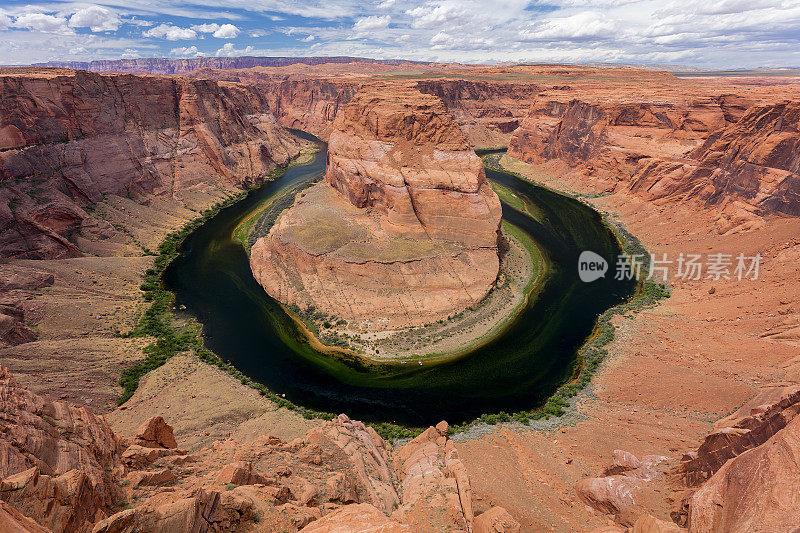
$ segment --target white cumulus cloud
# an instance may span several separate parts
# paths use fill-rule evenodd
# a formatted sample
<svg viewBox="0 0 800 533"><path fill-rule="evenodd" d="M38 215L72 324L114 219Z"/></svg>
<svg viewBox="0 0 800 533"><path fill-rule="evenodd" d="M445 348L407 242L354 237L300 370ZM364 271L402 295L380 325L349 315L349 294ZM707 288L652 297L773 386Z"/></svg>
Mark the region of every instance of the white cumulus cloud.
<svg viewBox="0 0 800 533"><path fill-rule="evenodd" d="M191 29L201 33L214 33L220 29L220 25L216 23L206 23L198 25L191 25Z"/></svg>
<svg viewBox="0 0 800 533"><path fill-rule="evenodd" d="M218 57L233 57L245 55L252 54L256 51L254 47L248 46L243 49L235 49L234 44L229 42L224 44L222 48L218 49L215 54Z"/></svg>
<svg viewBox="0 0 800 533"><path fill-rule="evenodd" d="M111 31L115 31L121 26L121 21L118 15L107 8L100 6L93 5L79 10L72 15L69 20L69 27L76 28L88 27L94 32Z"/></svg>
<svg viewBox="0 0 800 533"><path fill-rule="evenodd" d="M142 34L146 37L160 38L172 41L193 39L197 37L197 32L190 28L182 28L168 24L161 24L148 30Z"/></svg>
<svg viewBox="0 0 800 533"><path fill-rule="evenodd" d="M200 57L204 55L204 54L200 52L196 46L191 46L187 47L178 47L170 49L170 55L172 56L184 58L193 57Z"/></svg>
<svg viewBox="0 0 800 533"><path fill-rule="evenodd" d="M205 23L203 24L191 26L191 29L201 33L208 33L213 34L214 37L224 39L232 39L237 37L242 32L239 28L232 24Z"/></svg>
<svg viewBox="0 0 800 533"><path fill-rule="evenodd" d="M355 23L353 29L358 32L373 31L387 28L391 20L390 15L385 15L381 16L370 16L358 19Z"/></svg>
<svg viewBox="0 0 800 533"><path fill-rule="evenodd" d="M214 37L224 39L232 39L237 37L241 32L235 25L231 24L222 24L213 34Z"/></svg>
<svg viewBox="0 0 800 533"><path fill-rule="evenodd" d="M74 31L68 27L66 18L42 13L27 13L16 18L14 25L15 27L25 29L37 31L45 33L52 33L65 35L74 34Z"/></svg>

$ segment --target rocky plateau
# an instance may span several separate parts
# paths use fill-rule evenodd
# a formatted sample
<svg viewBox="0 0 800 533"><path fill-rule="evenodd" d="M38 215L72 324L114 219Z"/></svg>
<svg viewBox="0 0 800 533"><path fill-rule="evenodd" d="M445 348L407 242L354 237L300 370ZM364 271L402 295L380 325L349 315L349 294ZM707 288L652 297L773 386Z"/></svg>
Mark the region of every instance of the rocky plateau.
<svg viewBox="0 0 800 533"><path fill-rule="evenodd" d="M800 362L798 171L798 78L755 75L679 77L663 72L582 66L536 65L483 67L317 61L291 65L142 63L130 67L154 74L200 68L180 76L104 74L58 68L1 69L0 100L0 531L422 531L793 532L800 521L797 500ZM471 147L510 146L503 165L552 188L576 195L636 236L656 256L714 252L762 254L759 280L672 279L670 299L631 316L615 316L616 335L590 389L576 397L565 416L538 424L481 425L452 436L443 423L408 442L386 443L372 428L343 416L330 421L304 419L187 352L145 375L133 397L118 408L120 370L143 358L144 340L124 337L143 308L139 286L161 239L210 207L260 181L304 149L285 127L305 129L329 141L330 166L324 182L300 195L257 249L300 265L303 290L279 261L262 265L264 286L300 303L325 300L310 271L316 267L349 268L359 256L404 290L414 292L381 242L432 265L449 265L453 258L495 257L499 216ZM493 263L459 292L460 306L489 288ZM385 316L404 324L397 296L373 301ZM302 233L306 221L343 224L347 232ZM465 224L442 219L447 195L453 195ZM453 278L409 276L437 284L435 290L452 291ZM448 311L428 306L431 317Z"/></svg>

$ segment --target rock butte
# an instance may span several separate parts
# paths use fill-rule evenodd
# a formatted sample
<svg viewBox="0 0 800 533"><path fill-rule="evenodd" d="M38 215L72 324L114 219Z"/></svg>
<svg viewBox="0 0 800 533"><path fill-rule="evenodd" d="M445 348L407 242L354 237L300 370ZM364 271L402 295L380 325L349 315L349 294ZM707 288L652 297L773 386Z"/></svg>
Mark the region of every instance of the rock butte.
<svg viewBox="0 0 800 533"><path fill-rule="evenodd" d="M167 517L169 532L202 529L348 531L377 527L387 531L466 530L471 510L473 531L793 531L800 522L796 500L800 316L797 305L800 222L796 216L799 78L760 74L679 78L663 72L552 65L481 67L360 62L230 68L248 64L216 61L142 61L86 67L173 72L204 66L182 78L95 74L64 69L0 69L0 125L4 144L0 185L0 358L26 390L0 369L0 531L156 531ZM119 369L141 359L144 343L114 335L134 325L142 271L153 265L141 248L155 249L167 234L300 152L302 144L280 126L300 127L329 139L352 99L376 85L437 96L473 146L513 145L504 163L556 189L598 195L585 200L619 220L654 253L760 252L764 257L760 280L751 284L704 280L674 280L672 298L632 317L617 317L618 334L595 378L592 396L579 397L572 422L535 431L511 425L450 439L436 428L396 451L353 420L309 421L268 401L231 376L182 353L144 377L133 399L116 409ZM342 209L359 210L336 191ZM382 512L397 500L398 512Z"/></svg>
<svg viewBox="0 0 800 533"><path fill-rule="evenodd" d="M267 236L258 239L252 247L250 261L255 277L272 297L305 310L308 306L371 330L422 325L453 315L483 299L494 284L499 268L498 245L501 210L499 199L486 180L481 160L470 150L469 142L438 98L414 91L382 88L356 94L337 119L329 139L325 181L298 195L295 205L280 216Z"/></svg>

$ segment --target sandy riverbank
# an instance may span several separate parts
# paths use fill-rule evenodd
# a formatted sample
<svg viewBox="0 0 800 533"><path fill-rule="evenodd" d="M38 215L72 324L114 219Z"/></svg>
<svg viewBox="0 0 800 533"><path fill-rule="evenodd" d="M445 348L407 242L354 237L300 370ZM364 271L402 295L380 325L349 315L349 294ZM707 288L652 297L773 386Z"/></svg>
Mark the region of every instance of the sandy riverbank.
<svg viewBox="0 0 800 533"><path fill-rule="evenodd" d="M505 248L496 285L484 300L447 320L412 329L364 333L360 334L366 354L370 359L384 361L388 360L449 358L479 346L486 342L501 332L514 320L545 275L546 267L543 257L536 244L524 233L508 223L503 223Z"/></svg>

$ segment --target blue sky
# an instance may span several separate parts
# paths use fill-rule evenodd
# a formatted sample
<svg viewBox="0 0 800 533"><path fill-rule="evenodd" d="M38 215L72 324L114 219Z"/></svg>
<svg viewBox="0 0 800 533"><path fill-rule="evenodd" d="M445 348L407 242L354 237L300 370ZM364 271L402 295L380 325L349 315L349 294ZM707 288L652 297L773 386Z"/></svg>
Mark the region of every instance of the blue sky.
<svg viewBox="0 0 800 533"><path fill-rule="evenodd" d="M259 55L319 56L339 55L463 62L534 61L557 62L602 62L679 64L713 68L769 66L800 66L800 0L434 0L418 2L399 0L313 0L288 2L275 0L113 0L101 3L49 1L35 4L0 0L0 64L25 64L55 60L78 60L130 58Z"/></svg>

